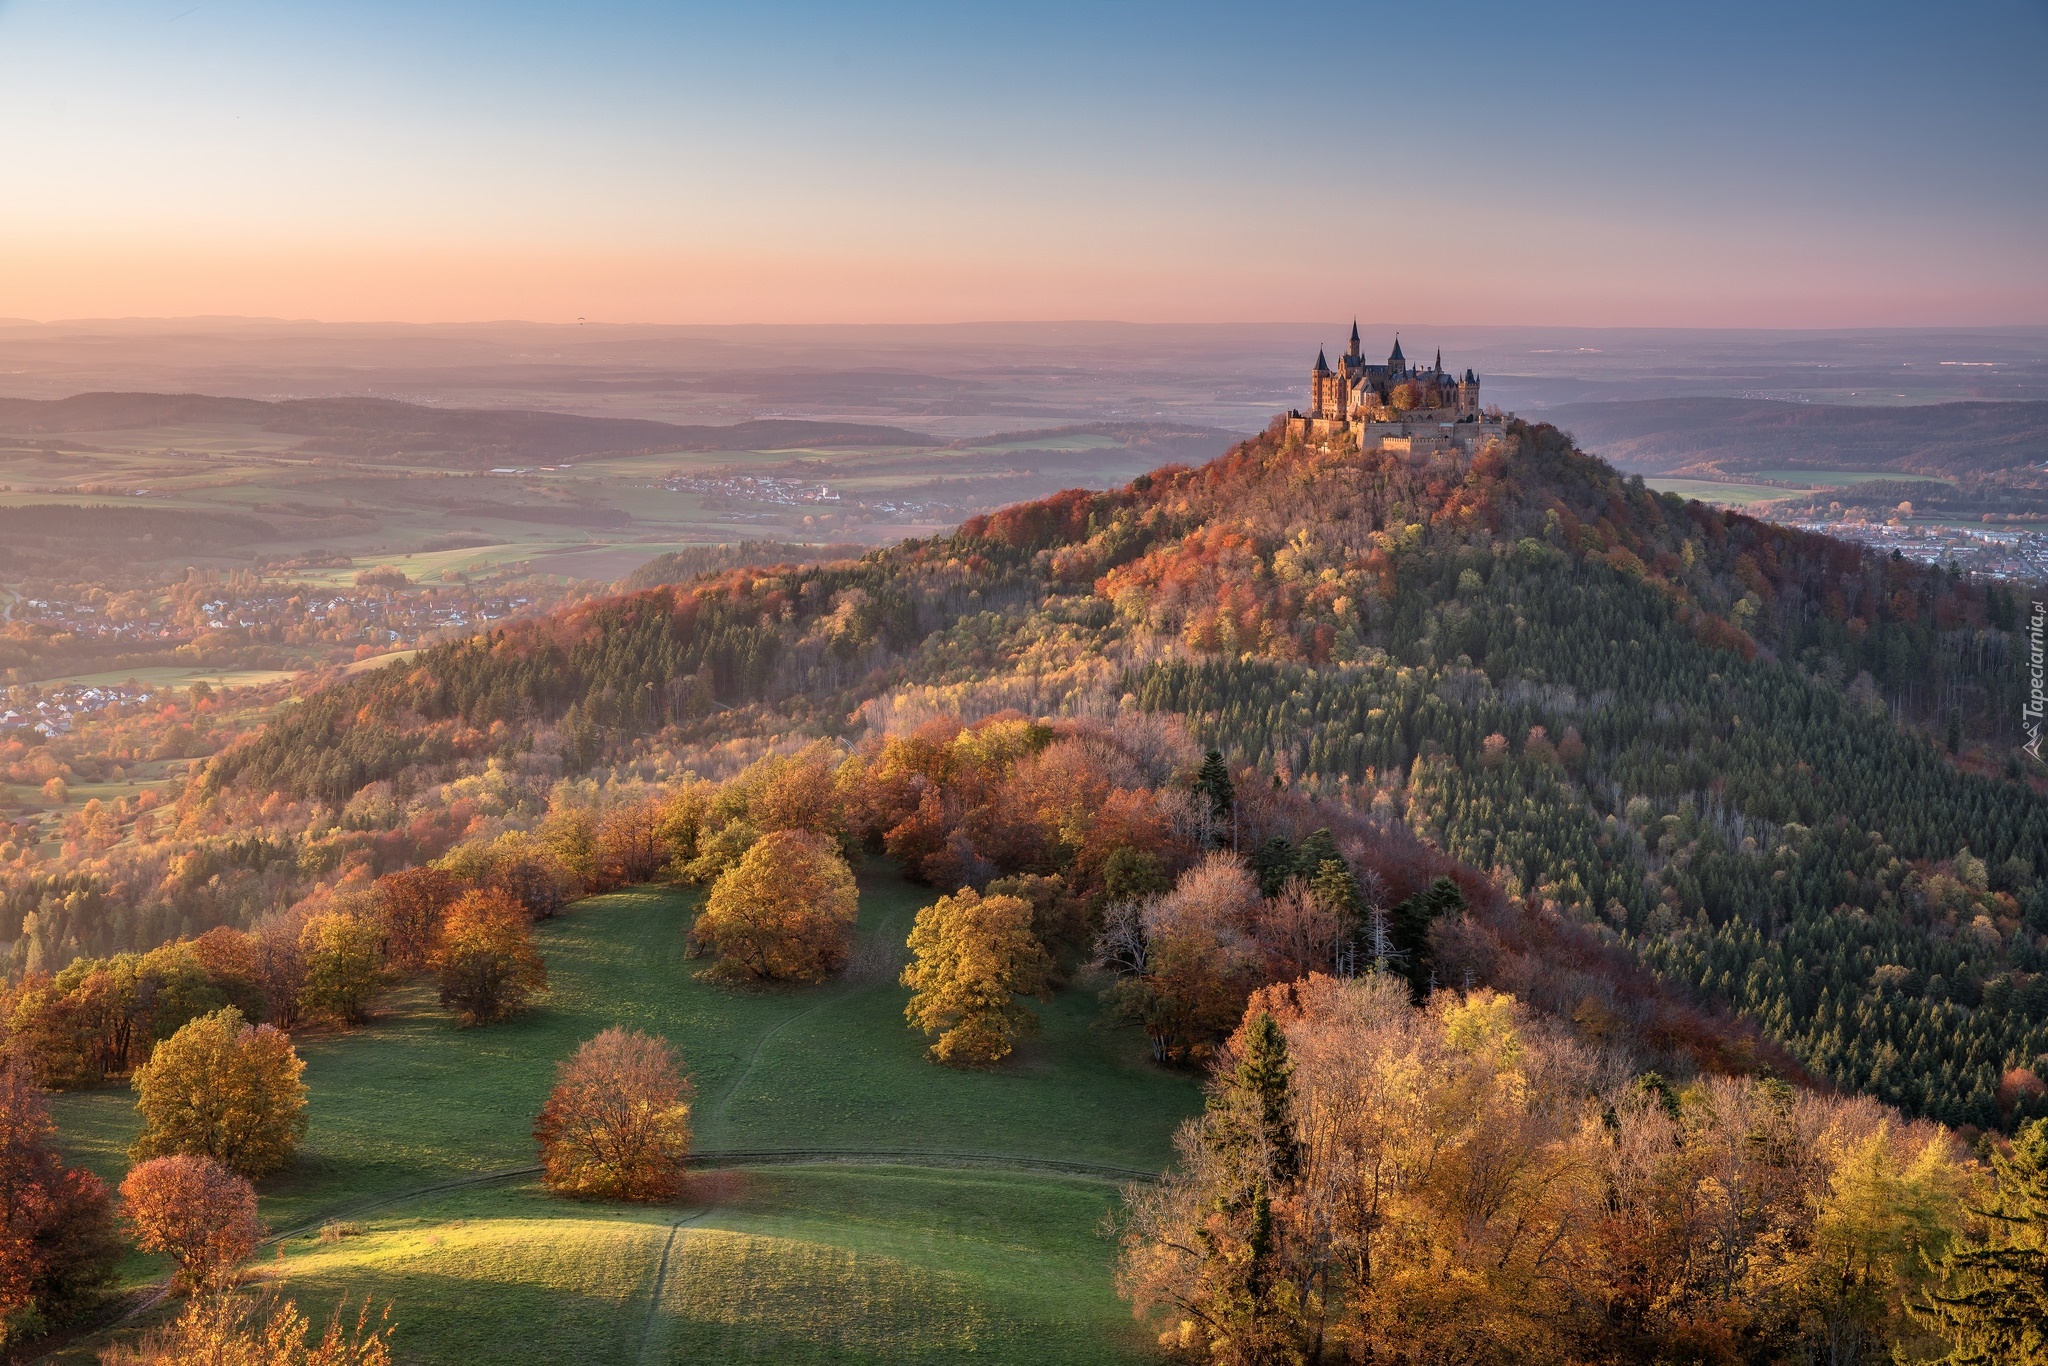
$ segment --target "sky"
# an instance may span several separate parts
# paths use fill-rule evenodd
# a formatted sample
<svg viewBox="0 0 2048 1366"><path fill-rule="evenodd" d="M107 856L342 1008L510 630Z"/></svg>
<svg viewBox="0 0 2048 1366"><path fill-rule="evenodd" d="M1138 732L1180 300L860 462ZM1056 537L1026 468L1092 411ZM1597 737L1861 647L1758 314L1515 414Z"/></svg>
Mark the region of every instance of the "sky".
<svg viewBox="0 0 2048 1366"><path fill-rule="evenodd" d="M361 321L874 322L1089 319L1250 323L1359 315L1452 324L1811 327L2043 324L2048 306L2048 0L1887 3L1205 5L1201 3L694 4L233 0L0 0L0 318L238 315Z"/></svg>

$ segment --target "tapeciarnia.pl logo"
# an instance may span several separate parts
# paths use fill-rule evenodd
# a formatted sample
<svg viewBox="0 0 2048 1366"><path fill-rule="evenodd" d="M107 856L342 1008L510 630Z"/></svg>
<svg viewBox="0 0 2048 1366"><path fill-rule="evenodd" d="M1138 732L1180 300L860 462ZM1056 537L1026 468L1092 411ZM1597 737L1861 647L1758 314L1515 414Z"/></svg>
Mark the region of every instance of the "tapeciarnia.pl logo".
<svg viewBox="0 0 2048 1366"><path fill-rule="evenodd" d="M2029 624L2030 651L2029 655L2030 685L2029 697L2023 712L2023 725L2029 738L2023 750L2036 761L2042 760L2041 748L2043 736L2044 702L2048 702L2048 688L2044 688L2044 679L2048 679L2048 663L2044 663L2044 625L2048 625L2048 608L2041 600L2031 603L2032 609Z"/></svg>

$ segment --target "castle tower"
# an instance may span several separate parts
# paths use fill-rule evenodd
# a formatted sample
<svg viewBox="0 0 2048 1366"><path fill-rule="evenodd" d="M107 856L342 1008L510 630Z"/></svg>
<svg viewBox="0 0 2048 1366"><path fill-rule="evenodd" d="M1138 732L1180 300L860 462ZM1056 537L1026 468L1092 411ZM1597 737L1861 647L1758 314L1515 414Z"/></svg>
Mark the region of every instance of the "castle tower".
<svg viewBox="0 0 2048 1366"><path fill-rule="evenodd" d="M1311 376L1311 417L1318 420L1341 420L1343 416L1343 399L1341 382L1328 365L1324 351L1320 347L1317 360Z"/></svg>
<svg viewBox="0 0 2048 1366"><path fill-rule="evenodd" d="M1349 340L1348 358L1355 362L1362 360L1361 349L1361 341L1357 323L1355 318Z"/></svg>
<svg viewBox="0 0 2048 1366"><path fill-rule="evenodd" d="M1479 407L1479 394L1480 382L1473 370L1468 367L1457 387L1457 401L1461 412L1476 413Z"/></svg>
<svg viewBox="0 0 2048 1366"><path fill-rule="evenodd" d="M1386 365L1391 376L1403 376L1407 370L1407 363L1401 349L1398 333L1393 348Z"/></svg>
<svg viewBox="0 0 2048 1366"><path fill-rule="evenodd" d="M1434 373L1440 377L1443 373L1442 356L1441 349L1437 349L1434 367Z"/></svg>

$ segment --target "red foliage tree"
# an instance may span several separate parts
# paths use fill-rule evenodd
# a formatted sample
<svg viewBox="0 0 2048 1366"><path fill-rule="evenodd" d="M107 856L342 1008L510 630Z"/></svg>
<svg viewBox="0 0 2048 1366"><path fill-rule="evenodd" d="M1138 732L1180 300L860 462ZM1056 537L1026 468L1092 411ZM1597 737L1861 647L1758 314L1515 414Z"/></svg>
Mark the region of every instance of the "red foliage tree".
<svg viewBox="0 0 2048 1366"><path fill-rule="evenodd" d="M46 1325L73 1315L110 1281L119 1250L113 1234L105 1184L89 1172L64 1168L53 1145L54 1128L42 1095L23 1066L0 1062L0 1348L8 1347Z"/></svg>
<svg viewBox="0 0 2048 1366"><path fill-rule="evenodd" d="M638 1032L614 1027L585 1042L573 1057L559 1065L559 1079L535 1125L534 1135L540 1146L547 1185L554 1192L579 1198L657 1201L672 1199L679 1191L690 1146L689 1103L695 1091L666 1042Z"/></svg>
<svg viewBox="0 0 2048 1366"><path fill-rule="evenodd" d="M433 867L419 867L385 875L374 884L375 914L384 936L384 961L395 971L412 972L424 968L433 954L446 911L462 890L452 876Z"/></svg>
<svg viewBox="0 0 2048 1366"><path fill-rule="evenodd" d="M186 1290L198 1290L230 1283L235 1268L250 1256L264 1232L257 1215L257 1198L250 1183L210 1157L181 1154L151 1159L134 1166L122 1183L123 1215L142 1251L167 1253L178 1266L174 1281Z"/></svg>

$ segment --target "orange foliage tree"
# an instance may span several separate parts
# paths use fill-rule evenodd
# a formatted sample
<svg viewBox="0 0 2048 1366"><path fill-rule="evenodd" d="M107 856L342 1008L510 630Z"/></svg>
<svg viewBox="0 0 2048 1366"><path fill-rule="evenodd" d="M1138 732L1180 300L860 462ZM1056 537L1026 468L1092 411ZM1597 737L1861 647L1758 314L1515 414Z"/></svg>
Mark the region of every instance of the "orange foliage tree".
<svg viewBox="0 0 2048 1366"><path fill-rule="evenodd" d="M403 973L425 968L435 949L444 915L462 889L448 873L434 867L420 867L392 873L378 879L373 888L376 920L383 933L382 946L385 963Z"/></svg>
<svg viewBox="0 0 2048 1366"><path fill-rule="evenodd" d="M845 962L857 913L857 893L852 875L832 840L808 831L782 830L763 835L716 883L692 931L695 942L719 955L709 975L730 980L823 981Z"/></svg>
<svg viewBox="0 0 2048 1366"><path fill-rule="evenodd" d="M691 1142L689 1115L694 1090L665 1041L614 1026L582 1044L572 1058L558 1065L558 1081L536 1122L534 1135L541 1149L546 1183L552 1192L577 1198L658 1201L671 1199L679 1192Z"/></svg>
<svg viewBox="0 0 2048 1366"><path fill-rule="evenodd" d="M499 1022L522 1010L534 994L547 990L546 964L535 949L524 908L511 895L491 888L464 893L449 909L431 964L439 977L441 1003L469 1025Z"/></svg>
<svg viewBox="0 0 2048 1366"><path fill-rule="evenodd" d="M367 1299L349 1322L345 1305L338 1305L320 1337L309 1342L311 1324L292 1301L265 1294L254 1299L223 1291L193 1297L175 1322L145 1333L136 1343L118 1343L101 1353L102 1366L256 1366L390 1366L390 1306L374 1324Z"/></svg>
<svg viewBox="0 0 2048 1366"><path fill-rule="evenodd" d="M264 1230L258 1217L256 1195L250 1183L211 1157L180 1154L147 1160L136 1165L122 1182L123 1216L142 1251L167 1253L177 1266L176 1283L189 1291L230 1284L236 1267L252 1254Z"/></svg>
<svg viewBox="0 0 2048 1366"><path fill-rule="evenodd" d="M157 1048L149 1061L134 1072L133 1084L144 1125L130 1152L137 1160L182 1153L211 1157L245 1177L257 1177L286 1165L306 1130L304 1068L288 1036L270 1025L249 1026L237 1010L229 1007L189 1023Z"/></svg>
<svg viewBox="0 0 2048 1366"><path fill-rule="evenodd" d="M24 1066L0 1061L0 1349L10 1348L43 1327L69 1317L110 1281L119 1250L113 1236L105 1185L92 1173L64 1167L52 1143L56 1131L41 1094Z"/></svg>

